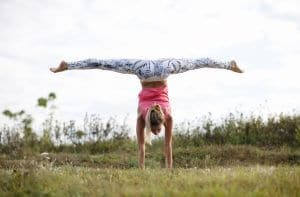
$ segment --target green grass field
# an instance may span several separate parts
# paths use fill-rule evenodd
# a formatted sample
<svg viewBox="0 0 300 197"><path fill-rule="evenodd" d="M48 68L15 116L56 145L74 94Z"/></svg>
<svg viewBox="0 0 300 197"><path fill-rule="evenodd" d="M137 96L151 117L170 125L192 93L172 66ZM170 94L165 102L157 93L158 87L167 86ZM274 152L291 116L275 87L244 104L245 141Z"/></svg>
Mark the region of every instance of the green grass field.
<svg viewBox="0 0 300 197"><path fill-rule="evenodd" d="M138 170L137 148L131 148L120 150L114 152L98 154L80 153L50 153L46 158L38 153L34 153L20 156L0 154L0 196L129 196L273 196L300 196L300 156L299 149L285 147L270 149L261 147L245 146L219 145L186 148L174 147L174 170L164 169L164 158L160 142L158 142L146 150L146 170Z"/></svg>
<svg viewBox="0 0 300 197"><path fill-rule="evenodd" d="M256 165L250 166L216 167L199 169L195 168L186 169L178 168L171 170L150 168L145 170L134 169L101 169L95 168L73 167L67 165L59 167L51 167L51 164L34 169L28 170L21 169L15 170L0 170L0 192L1 196L9 196L13 195L22 196L81 196L300 196L300 166L270 166Z"/></svg>
<svg viewBox="0 0 300 197"><path fill-rule="evenodd" d="M173 146L173 152L174 170L164 169L165 159L163 152L164 138L154 139L152 146L146 146L146 170L138 170L137 144L136 139L129 137L129 127L124 124L118 124L114 118L105 122L97 116L84 117L84 127L79 127L72 121L62 123L55 118L52 112L48 115L42 125L42 131L38 132L32 128L33 117L23 110L14 112L4 109L3 114L9 118L14 124L10 127L6 125L0 126L0 196L167 196L296 196L300 196L300 118L299 114L271 116L266 120L261 117L252 115L245 117L242 113L230 114L219 123L214 123L208 116L193 123L185 122L174 125ZM48 98L38 98L38 106L45 108L56 98L55 93L50 93Z"/></svg>

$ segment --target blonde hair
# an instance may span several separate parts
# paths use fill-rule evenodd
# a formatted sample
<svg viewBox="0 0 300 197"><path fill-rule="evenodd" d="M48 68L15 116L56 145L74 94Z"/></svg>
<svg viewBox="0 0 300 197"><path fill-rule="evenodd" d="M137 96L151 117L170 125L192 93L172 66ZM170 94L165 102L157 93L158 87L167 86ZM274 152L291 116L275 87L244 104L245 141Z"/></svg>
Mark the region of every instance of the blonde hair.
<svg viewBox="0 0 300 197"><path fill-rule="evenodd" d="M147 112L145 119L146 132L145 139L146 143L150 144L151 146L151 126L157 126L164 123L165 119L163 111L160 105L155 103L151 105Z"/></svg>

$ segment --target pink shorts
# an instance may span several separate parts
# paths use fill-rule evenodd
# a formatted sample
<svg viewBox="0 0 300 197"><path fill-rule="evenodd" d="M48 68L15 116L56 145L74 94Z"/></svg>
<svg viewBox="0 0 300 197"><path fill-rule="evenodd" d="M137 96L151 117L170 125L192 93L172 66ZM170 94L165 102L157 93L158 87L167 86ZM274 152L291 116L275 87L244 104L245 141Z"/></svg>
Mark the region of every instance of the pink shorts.
<svg viewBox="0 0 300 197"><path fill-rule="evenodd" d="M169 102L168 94L168 90L167 85L163 85L163 86L152 88L143 88L140 92L138 96L139 98L138 108L138 112L140 115L141 113L144 119L145 119L147 112L147 111L152 104L156 104L155 103L160 105L164 113L165 117L166 117L170 116L171 112L171 108Z"/></svg>

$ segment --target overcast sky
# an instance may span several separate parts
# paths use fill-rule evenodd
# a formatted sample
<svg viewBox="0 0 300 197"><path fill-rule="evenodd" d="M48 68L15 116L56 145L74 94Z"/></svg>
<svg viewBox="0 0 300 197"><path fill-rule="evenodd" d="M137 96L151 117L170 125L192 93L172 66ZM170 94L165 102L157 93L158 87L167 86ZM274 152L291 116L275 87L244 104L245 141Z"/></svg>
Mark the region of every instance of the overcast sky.
<svg viewBox="0 0 300 197"><path fill-rule="evenodd" d="M231 112L238 110L246 114L251 112L258 114L299 113L300 109L300 11L300 0L255 0L243 1L229 0L225 1L219 0L202 1L198 0L98 0L71 0L67 1L53 0L40 1L36 0L0 0L0 110L9 109L13 111L24 109L29 113L34 114L37 121L44 118L44 112L35 106L37 97L47 96L49 92L55 92L57 96L57 106L56 115L63 120L77 120L79 124L83 121L85 113L98 114L104 118L112 116L122 120L128 114L128 123L134 127L140 85L137 76L116 73L100 70L74 70L56 74L49 72L49 67L58 65L61 60L72 61L88 58L153 58L186 58L209 57L222 61L236 60L246 72L242 74L216 69L201 69L170 76L168 81L170 98L175 121L190 120L206 115L211 112L213 117L220 118ZM0 126L8 120L0 115Z"/></svg>

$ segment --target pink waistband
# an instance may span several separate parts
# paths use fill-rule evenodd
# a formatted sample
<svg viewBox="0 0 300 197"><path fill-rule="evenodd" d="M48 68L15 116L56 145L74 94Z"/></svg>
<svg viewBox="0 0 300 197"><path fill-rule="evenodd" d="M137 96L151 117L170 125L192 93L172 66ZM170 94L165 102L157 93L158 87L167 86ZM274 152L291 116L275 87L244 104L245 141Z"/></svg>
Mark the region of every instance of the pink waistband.
<svg viewBox="0 0 300 197"><path fill-rule="evenodd" d="M160 105L166 117L170 115L170 107L168 95L168 87L166 85L162 86L153 88L143 88L140 92L138 96L139 98L138 109L139 107L139 113L142 113L144 120L148 109L152 104L156 103Z"/></svg>

